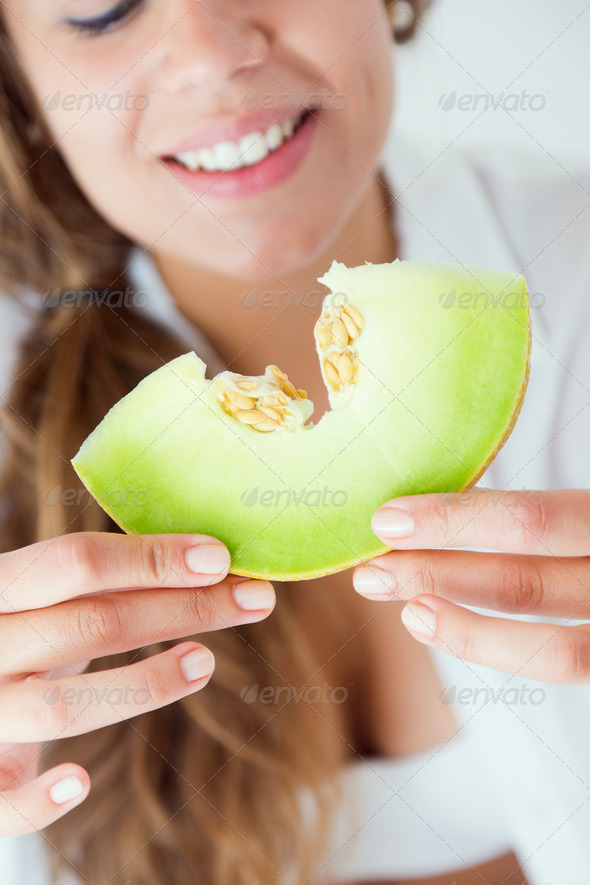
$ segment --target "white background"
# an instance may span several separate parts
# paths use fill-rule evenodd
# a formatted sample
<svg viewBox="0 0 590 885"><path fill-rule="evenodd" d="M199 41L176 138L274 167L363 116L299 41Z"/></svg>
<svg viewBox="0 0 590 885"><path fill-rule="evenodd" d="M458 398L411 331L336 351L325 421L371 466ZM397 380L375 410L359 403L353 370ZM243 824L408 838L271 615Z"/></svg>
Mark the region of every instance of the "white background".
<svg viewBox="0 0 590 885"><path fill-rule="evenodd" d="M587 0L434 0L413 41L397 48L397 127L419 138L433 158L454 141L462 149L510 147L522 150L533 158L540 153L550 155L558 165L574 175L590 166L590 5ZM443 97L491 93L494 97L521 95L523 91L536 97L533 104L543 105L541 110L504 110L501 106L485 111L482 99L476 110L442 110L439 103Z"/></svg>

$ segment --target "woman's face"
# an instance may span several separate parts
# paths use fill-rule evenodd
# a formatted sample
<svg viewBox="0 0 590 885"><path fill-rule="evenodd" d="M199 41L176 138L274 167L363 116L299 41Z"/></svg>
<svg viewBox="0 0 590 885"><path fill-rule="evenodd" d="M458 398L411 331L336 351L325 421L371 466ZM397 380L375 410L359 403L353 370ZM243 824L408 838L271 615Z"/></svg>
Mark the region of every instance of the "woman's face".
<svg viewBox="0 0 590 885"><path fill-rule="evenodd" d="M115 228L144 247L187 263L238 278L257 279L301 269L328 249L374 181L378 158L389 124L392 103L391 32L383 0L138 0L4 0L5 22L58 149L87 199ZM183 151L194 164L197 149L229 141L237 146L247 133L267 131L271 125L319 103L320 107L282 144L261 161L235 171L188 171L169 158ZM218 166L223 157L217 149L197 158ZM270 149L265 136L256 142ZM72 21L86 23L82 31Z"/></svg>

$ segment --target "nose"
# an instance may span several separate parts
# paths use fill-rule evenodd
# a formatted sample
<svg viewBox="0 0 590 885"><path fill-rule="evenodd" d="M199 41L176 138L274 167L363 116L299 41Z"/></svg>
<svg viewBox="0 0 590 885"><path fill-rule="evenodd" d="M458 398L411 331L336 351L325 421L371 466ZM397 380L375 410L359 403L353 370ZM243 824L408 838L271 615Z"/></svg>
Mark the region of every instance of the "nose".
<svg viewBox="0 0 590 885"><path fill-rule="evenodd" d="M247 71L265 63L270 49L269 42L264 32L247 17L248 4L242 0L237 3L186 0L182 5L183 13L176 16L163 36L160 46L161 53L160 80L162 88L172 93L190 87L196 87L203 90L220 89ZM170 4L177 8L179 4Z"/></svg>

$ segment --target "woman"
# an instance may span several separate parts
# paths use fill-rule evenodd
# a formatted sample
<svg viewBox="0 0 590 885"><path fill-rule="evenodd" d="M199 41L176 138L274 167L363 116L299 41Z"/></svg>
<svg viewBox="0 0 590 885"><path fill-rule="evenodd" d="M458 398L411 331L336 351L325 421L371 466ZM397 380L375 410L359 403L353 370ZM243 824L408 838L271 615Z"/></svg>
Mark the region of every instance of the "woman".
<svg viewBox="0 0 590 885"><path fill-rule="evenodd" d="M179 535L126 537L81 490L68 461L111 405L164 362L194 346L210 366L256 375L275 360L309 394L319 415L327 406L311 341L319 306L317 278L335 257L349 265L418 256L418 218L401 194L396 214L381 160L392 109L391 27L381 0L277 3L98 2L10 0L2 6L1 286L13 298L4 325L7 347L18 337L18 355L5 350L5 460L2 484L1 759L3 865L12 881L50 882L44 863L50 857L68 881L195 884L354 881L535 884L550 867L554 883L589 859L568 822L574 848L545 849L557 831L525 830L526 772L535 750L524 745L500 790L478 718L495 740L514 738L514 727L497 708L474 714L446 701L457 681L444 685L442 658L481 673L580 686L589 683L587 631L554 623L586 615L588 494L579 490L516 500L428 496L386 503L375 518L374 531L398 550L354 571L355 595L346 573L294 586L276 586L230 576L228 551L215 538ZM462 260L500 266L513 255L499 247L501 225L490 216L476 243L456 224ZM451 162L442 177L454 200L480 199ZM284 686L325 690L323 703L284 701ZM534 377L524 428L547 410ZM429 548L467 545L503 550L505 554L445 551L436 555ZM482 616L451 601L509 613L502 620ZM419 596L414 621L399 619L404 600ZM522 624L509 617L532 612L553 622ZM498 478L508 483L514 470L499 457ZM561 786L560 774L533 767L533 773ZM411 34L394 6L398 41ZM518 425L511 460L518 462Z"/></svg>

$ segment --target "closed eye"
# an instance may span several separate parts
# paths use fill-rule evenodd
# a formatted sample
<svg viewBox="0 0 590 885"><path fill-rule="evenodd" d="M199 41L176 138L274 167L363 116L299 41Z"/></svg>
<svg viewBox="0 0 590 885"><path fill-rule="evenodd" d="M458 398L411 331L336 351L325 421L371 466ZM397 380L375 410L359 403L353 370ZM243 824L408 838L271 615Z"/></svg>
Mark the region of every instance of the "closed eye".
<svg viewBox="0 0 590 885"><path fill-rule="evenodd" d="M117 6L98 17L87 19L67 19L66 22L69 26L78 32L87 36L97 36L107 31L115 29L132 16L134 12L138 11L141 6L145 5L146 0L122 0Z"/></svg>

